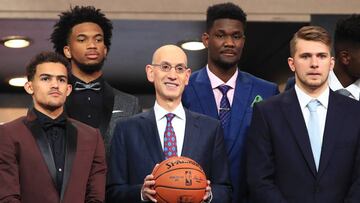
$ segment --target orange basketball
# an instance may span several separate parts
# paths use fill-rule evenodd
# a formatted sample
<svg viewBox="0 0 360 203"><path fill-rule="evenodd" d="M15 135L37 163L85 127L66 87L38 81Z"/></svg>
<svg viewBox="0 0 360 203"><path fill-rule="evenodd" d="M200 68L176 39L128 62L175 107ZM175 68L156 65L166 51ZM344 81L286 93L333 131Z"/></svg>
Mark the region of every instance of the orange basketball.
<svg viewBox="0 0 360 203"><path fill-rule="evenodd" d="M183 157L172 157L162 162L154 169L152 173L155 180L155 184L154 188L156 192L155 197L159 203L200 203L205 195L205 191L207 184L207 180L205 174L200 165L193 160L189 158Z"/></svg>

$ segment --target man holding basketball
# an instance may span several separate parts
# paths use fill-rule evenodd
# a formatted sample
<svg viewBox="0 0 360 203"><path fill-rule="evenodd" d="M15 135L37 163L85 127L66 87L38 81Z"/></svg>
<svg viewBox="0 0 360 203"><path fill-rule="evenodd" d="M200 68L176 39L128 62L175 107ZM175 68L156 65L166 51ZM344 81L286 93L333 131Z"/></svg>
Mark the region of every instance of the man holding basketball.
<svg viewBox="0 0 360 203"><path fill-rule="evenodd" d="M206 116L191 112L183 108L181 101L181 96L188 82L191 71L187 66L187 58L185 53L178 47L174 45L165 45L156 50L153 56L152 64L146 66L147 79L155 85L156 98L155 105L150 111L139 114L124 121L119 121L115 129L110 153L108 181L106 191L107 202L139 202L148 201L157 202L154 189L155 181L151 174L155 166L162 161L173 156L183 156L191 158L201 165L208 179L208 185L204 198L204 202L231 202L231 186L229 178L228 165L221 126L219 121Z"/></svg>

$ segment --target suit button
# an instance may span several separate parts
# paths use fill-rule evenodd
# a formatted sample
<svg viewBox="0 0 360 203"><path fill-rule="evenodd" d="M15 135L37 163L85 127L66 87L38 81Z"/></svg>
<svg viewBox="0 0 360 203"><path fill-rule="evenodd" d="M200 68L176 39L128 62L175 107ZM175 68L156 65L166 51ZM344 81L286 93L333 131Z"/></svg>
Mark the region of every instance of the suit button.
<svg viewBox="0 0 360 203"><path fill-rule="evenodd" d="M317 193L321 192L320 186L315 186L315 193Z"/></svg>
<svg viewBox="0 0 360 203"><path fill-rule="evenodd" d="M91 118L91 115L86 116L89 118Z"/></svg>

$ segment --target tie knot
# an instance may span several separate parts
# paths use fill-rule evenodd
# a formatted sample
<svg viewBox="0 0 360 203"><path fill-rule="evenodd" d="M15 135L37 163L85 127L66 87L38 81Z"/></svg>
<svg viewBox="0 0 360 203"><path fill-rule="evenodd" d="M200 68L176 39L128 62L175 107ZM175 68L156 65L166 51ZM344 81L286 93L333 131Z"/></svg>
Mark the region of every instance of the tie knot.
<svg viewBox="0 0 360 203"><path fill-rule="evenodd" d="M76 91L89 90L99 91L101 89L101 85L100 82L88 83L88 84L81 82L77 81L76 83L75 81L74 88Z"/></svg>
<svg viewBox="0 0 360 203"><path fill-rule="evenodd" d="M317 100L311 100L308 104L307 106L310 112L316 112L317 110L317 108L320 104L321 103Z"/></svg>
<svg viewBox="0 0 360 203"><path fill-rule="evenodd" d="M343 89L336 90L335 92L345 96L350 97L352 95L347 89L343 88Z"/></svg>
<svg viewBox="0 0 360 203"><path fill-rule="evenodd" d="M221 85L219 86L218 87L218 88L224 96L225 95L226 95L229 90L231 87L227 85Z"/></svg>
<svg viewBox="0 0 360 203"><path fill-rule="evenodd" d="M168 122L171 122L172 120L175 116L175 114L171 113L169 113L165 115Z"/></svg>

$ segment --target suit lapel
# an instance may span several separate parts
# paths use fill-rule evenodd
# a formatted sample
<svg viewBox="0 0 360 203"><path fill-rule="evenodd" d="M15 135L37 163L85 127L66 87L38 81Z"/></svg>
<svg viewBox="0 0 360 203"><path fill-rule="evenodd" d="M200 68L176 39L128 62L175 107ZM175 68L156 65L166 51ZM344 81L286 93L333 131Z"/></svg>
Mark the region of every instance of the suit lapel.
<svg viewBox="0 0 360 203"><path fill-rule="evenodd" d="M218 114L215 100L212 88L210 82L210 80L206 71L206 68L202 68L199 72L197 77L195 81L195 85L193 86L196 94L198 96L202 109L202 113L203 113L212 117L216 119L218 119Z"/></svg>
<svg viewBox="0 0 360 203"><path fill-rule="evenodd" d="M249 80L242 75L241 71L238 71L238 76L236 81L236 85L235 89L234 96L231 108L231 118L230 129L227 131L230 133L224 134L225 138L225 141L231 141L227 143L226 142L227 148L227 152L229 155L231 151L236 142L237 139L243 139L238 136L238 132L242 127L242 125L244 125L243 119L244 119L250 98L252 89L252 84L251 80Z"/></svg>
<svg viewBox="0 0 360 203"><path fill-rule="evenodd" d="M295 90L294 88L284 93L283 103L281 104L282 111L289 125L302 153L310 169L315 177L317 173L315 164L312 152L309 138L305 122L300 107Z"/></svg>
<svg viewBox="0 0 360 203"><path fill-rule="evenodd" d="M68 120L67 119L66 128L65 148L65 160L64 171L63 182L61 191L61 195L60 199L63 200L64 196L69 180L70 177L74 159L76 154L77 144L77 130L75 126Z"/></svg>
<svg viewBox="0 0 360 203"><path fill-rule="evenodd" d="M39 148L42 156L46 164L54 184L54 188L57 184L56 177L56 169L54 160L51 148L47 139L44 131L41 127L40 123L36 120L36 116L34 112L31 110L28 111L27 117L25 121L25 124L31 132L33 137L34 137Z"/></svg>
<svg viewBox="0 0 360 203"><path fill-rule="evenodd" d="M320 178L326 168L334 150L334 147L337 142L336 140L340 132L339 133L340 128L335 126L342 126L343 119L340 119L344 116L344 112L340 109L345 105L335 97L334 92L330 90L329 102L327 112L324 132L323 139L321 154L319 169L318 178Z"/></svg>
<svg viewBox="0 0 360 203"><path fill-rule="evenodd" d="M103 86L103 112L101 122L99 126L99 129L103 137L104 137L108 128L109 124L112 114L114 103L114 96L113 89L105 80L103 83L104 88Z"/></svg>
<svg viewBox="0 0 360 203"><path fill-rule="evenodd" d="M159 135L158 133L156 121L154 112L153 108L147 112L143 113L144 114L140 117L145 121L141 123L143 127L143 132L141 133L145 141L149 151L150 156L151 156L155 163L158 163L164 160L165 160L165 158L160 141Z"/></svg>
<svg viewBox="0 0 360 203"><path fill-rule="evenodd" d="M200 141L196 139L198 134L199 136L200 134L200 133L196 118L187 110L185 108L186 120L185 131L183 147L182 148L181 156L190 157L194 157L194 154L192 154L195 148L194 146L196 142Z"/></svg>

